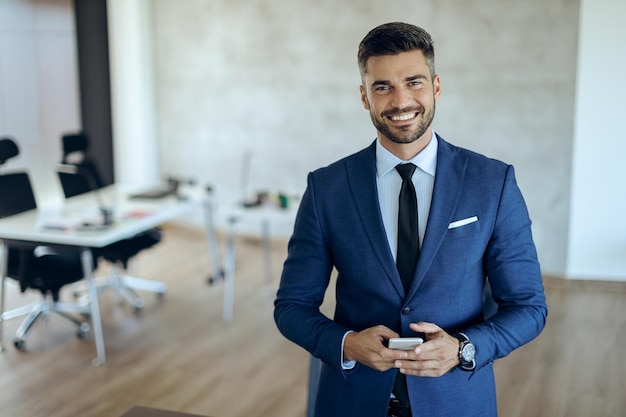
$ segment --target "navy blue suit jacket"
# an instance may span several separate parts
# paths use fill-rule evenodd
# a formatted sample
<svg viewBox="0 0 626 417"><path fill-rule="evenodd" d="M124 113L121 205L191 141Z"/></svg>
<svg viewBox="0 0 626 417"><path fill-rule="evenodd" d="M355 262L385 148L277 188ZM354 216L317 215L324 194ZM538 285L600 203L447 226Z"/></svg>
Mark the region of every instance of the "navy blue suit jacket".
<svg viewBox="0 0 626 417"><path fill-rule="evenodd" d="M438 137L437 169L429 218L412 286L405 295L386 236L379 207L376 180L375 143L359 152L309 174L307 188L301 202L275 302L275 319L280 332L323 361L315 410L317 416L385 417L396 369L380 372L358 363L352 370L343 370L341 360L341 340L348 329L357 331L382 324L405 336L414 336L408 323L423 321L435 323L449 333L464 331L476 346L476 371L466 372L456 369L439 378L408 377L407 382L414 416L497 416L492 362L536 337L544 327L547 311L539 265L531 233L531 222L511 166L450 144ZM335 312L332 320L319 311L334 267L337 271ZM487 276L499 311L487 320L483 315L483 290Z"/></svg>

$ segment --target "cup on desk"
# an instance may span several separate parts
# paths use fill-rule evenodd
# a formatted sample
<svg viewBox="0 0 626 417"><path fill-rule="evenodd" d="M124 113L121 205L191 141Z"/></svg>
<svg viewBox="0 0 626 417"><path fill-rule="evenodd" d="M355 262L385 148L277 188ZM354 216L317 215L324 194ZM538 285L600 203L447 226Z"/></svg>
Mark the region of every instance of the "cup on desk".
<svg viewBox="0 0 626 417"><path fill-rule="evenodd" d="M289 205L289 198L286 194L280 193L278 194L279 206L283 209L287 209Z"/></svg>
<svg viewBox="0 0 626 417"><path fill-rule="evenodd" d="M101 223L105 226L108 226L113 224L114 216L114 212L113 208L101 206L99 209L102 216L103 223Z"/></svg>

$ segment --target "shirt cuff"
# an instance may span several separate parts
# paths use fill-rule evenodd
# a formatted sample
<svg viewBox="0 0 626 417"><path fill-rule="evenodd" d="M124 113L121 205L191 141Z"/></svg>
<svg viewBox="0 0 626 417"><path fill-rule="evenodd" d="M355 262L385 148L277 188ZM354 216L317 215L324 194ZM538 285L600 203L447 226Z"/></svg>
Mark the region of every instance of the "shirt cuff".
<svg viewBox="0 0 626 417"><path fill-rule="evenodd" d="M344 353L344 345L345 339L348 334L353 332L354 331L349 331L344 334L344 335L342 339L341 348L341 353L342 369L345 370L349 370L353 369L356 365L356 361L352 360L344 360L343 351Z"/></svg>

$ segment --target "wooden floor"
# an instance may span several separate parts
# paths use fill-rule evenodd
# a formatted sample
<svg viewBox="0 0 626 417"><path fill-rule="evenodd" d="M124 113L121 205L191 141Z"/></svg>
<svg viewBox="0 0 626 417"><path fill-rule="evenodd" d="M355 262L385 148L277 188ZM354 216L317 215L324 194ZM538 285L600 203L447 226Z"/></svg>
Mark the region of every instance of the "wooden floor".
<svg viewBox="0 0 626 417"><path fill-rule="evenodd" d="M258 241L252 238L238 238L235 318L230 326L221 322L223 285L206 285L210 267L203 233L187 227L169 226L163 243L141 255L134 264L134 274L168 282L169 292L161 302L149 293L143 293L146 303L143 313L137 316L111 294L105 293L101 299L107 358L106 366L92 367L91 361L95 355L93 336L85 341L78 340L71 325L56 317L36 326L27 340L27 352L15 351L11 338L21 319L6 321L4 335L6 351L0 354L0 417L119 417L135 404L216 417L305 417L308 364L308 354L282 337L273 325L272 304L286 250L286 241L272 242L272 260L273 284L264 284L262 256ZM547 328L538 339L496 363L500 415L506 417L593 417L626 416L626 284L573 283L547 279L546 288L550 312ZM7 290L8 306L20 305L37 297L22 295L13 284Z"/></svg>

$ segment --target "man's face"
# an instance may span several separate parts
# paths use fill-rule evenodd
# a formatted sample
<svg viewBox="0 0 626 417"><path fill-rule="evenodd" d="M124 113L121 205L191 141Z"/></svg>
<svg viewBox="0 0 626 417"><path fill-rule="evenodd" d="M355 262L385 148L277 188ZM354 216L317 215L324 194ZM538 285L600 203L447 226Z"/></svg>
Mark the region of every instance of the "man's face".
<svg viewBox="0 0 626 417"><path fill-rule="evenodd" d="M371 119L379 134L379 138L382 142L387 140L399 144L415 142L426 134L430 137L430 128L435 112L435 103L440 95L440 85L439 76L432 77L422 51L416 50L395 55L387 55L371 57L367 63L367 72L362 76L361 97L364 108L370 112Z"/></svg>

